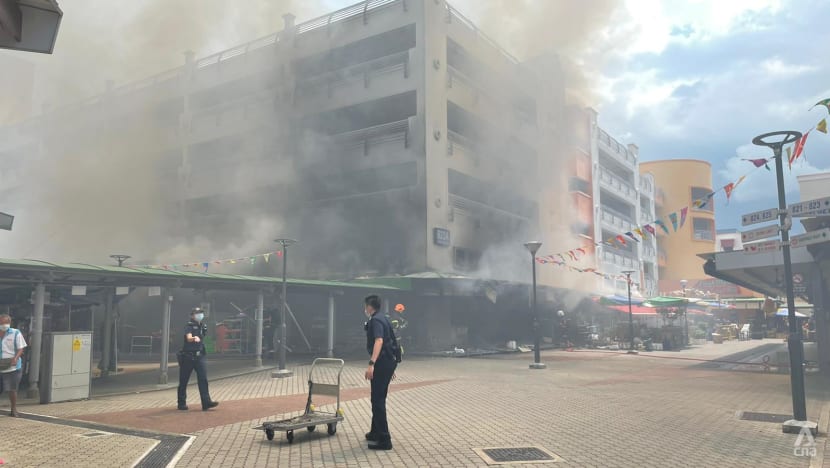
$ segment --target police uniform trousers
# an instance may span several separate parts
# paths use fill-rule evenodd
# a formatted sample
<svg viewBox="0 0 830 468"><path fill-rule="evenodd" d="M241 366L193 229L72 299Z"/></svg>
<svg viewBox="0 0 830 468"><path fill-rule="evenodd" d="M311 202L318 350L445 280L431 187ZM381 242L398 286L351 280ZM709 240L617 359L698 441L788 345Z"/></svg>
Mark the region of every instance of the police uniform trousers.
<svg viewBox="0 0 830 468"><path fill-rule="evenodd" d="M179 369L178 404L185 405L187 400L186 389L193 371L195 370L197 375L197 379L201 400L203 406L210 403L211 399L209 394L205 354L201 352L200 353L183 351L178 353Z"/></svg>
<svg viewBox="0 0 830 468"><path fill-rule="evenodd" d="M372 414L371 433L376 435L379 442L386 442L391 440L388 426L386 406L386 401L389 387L392 377L396 370L397 364L393 359L382 358L375 363L373 377L371 381L371 400Z"/></svg>

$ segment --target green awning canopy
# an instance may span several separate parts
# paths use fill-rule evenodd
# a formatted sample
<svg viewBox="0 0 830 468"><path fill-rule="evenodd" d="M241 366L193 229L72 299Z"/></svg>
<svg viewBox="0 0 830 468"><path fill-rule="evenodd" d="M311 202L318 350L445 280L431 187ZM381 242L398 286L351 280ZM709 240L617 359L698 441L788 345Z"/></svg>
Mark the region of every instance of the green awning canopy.
<svg viewBox="0 0 830 468"><path fill-rule="evenodd" d="M647 307L657 308L668 307L681 307L686 305L693 301L688 298L680 297L664 296L659 296L655 297L652 297L642 304Z"/></svg>

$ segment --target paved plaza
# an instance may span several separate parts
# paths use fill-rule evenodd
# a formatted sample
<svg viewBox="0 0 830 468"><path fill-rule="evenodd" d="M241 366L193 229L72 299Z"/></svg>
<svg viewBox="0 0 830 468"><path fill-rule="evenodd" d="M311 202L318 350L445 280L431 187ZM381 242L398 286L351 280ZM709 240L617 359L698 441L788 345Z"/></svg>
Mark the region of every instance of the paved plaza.
<svg viewBox="0 0 830 468"><path fill-rule="evenodd" d="M390 421L395 447L391 452L368 451L362 437L370 423L370 405L363 361L348 361L343 374L342 397L345 419L332 437L322 427L313 433L299 432L291 445L281 433L269 442L263 432L251 429L263 422L299 414L305 403L309 365L296 366L294 378L272 380L269 369L211 382L211 394L222 403L214 412L200 412L196 387L189 389L190 412L176 411L174 389L98 397L91 400L48 405L26 404L21 408L27 417L15 419L2 416L3 439L0 455L6 466L163 466L168 463L179 466L326 467L403 466L487 466L477 449L504 447L538 447L558 456L549 466L600 467L666 466L773 467L822 467L830 406L825 382L808 375L808 416L820 422L815 457L794 455L795 435L782 434L780 423L742 420L742 412L791 414L789 377L751 365L736 366L730 362L759 362L759 353L771 353L768 341L702 345L682 352L643 353L633 356L618 352L585 350L543 352L546 370L528 370L533 354L516 354L474 358L421 358L404 361L389 396ZM319 401L322 410L332 410L332 401Z"/></svg>

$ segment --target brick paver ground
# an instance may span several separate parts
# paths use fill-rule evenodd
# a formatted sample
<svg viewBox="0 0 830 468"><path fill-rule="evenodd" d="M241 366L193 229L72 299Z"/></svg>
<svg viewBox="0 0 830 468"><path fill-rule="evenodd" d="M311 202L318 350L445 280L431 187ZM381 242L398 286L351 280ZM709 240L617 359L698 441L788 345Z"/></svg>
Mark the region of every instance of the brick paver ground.
<svg viewBox="0 0 830 468"><path fill-rule="evenodd" d="M83 437L84 434L103 433L101 431L33 421L21 418L10 418L5 415L0 416L0 458L4 463L3 467L23 468L28 467L80 467L102 466L99 461L106 460L106 466L131 466L156 444L156 441L145 438L109 433L103 436Z"/></svg>
<svg viewBox="0 0 830 468"><path fill-rule="evenodd" d="M294 378L272 380L268 371L211 383L213 396L229 404L212 413L193 414L204 422L180 429L196 436L177 466L345 466L485 466L473 449L485 447L538 445L560 455L565 466L683 466L762 467L811 466L811 458L793 456L794 435L782 434L780 424L738 420L737 412L749 411L786 414L792 411L787 375L701 367L699 361L752 349L753 342L707 346L677 353L657 353L632 356L614 352L551 352L542 354L549 369L533 372L526 367L532 357L527 354L480 358L407 360L398 371L399 390L389 394L390 420L396 450L379 453L367 450L362 437L370 422L370 407L362 360L346 367L343 376L344 393L364 392L364 397L343 402L346 418L332 438L323 431L298 433L293 445L282 436L269 443L262 432L250 429L264 421L295 415L302 409L304 398L293 397L298 403L291 413L273 397L305 394L308 366L297 367ZM174 418L175 390L109 397L82 402L25 406L23 411L62 417L119 420L117 412L143 412ZM830 410L822 382L808 377L808 414L813 421ZM124 466L104 456L98 466ZM250 400L246 411L233 411L241 400ZM192 405L198 404L195 389L190 392ZM824 456L825 438L817 439ZM261 407L258 417L250 406ZM812 466L822 466L817 458Z"/></svg>

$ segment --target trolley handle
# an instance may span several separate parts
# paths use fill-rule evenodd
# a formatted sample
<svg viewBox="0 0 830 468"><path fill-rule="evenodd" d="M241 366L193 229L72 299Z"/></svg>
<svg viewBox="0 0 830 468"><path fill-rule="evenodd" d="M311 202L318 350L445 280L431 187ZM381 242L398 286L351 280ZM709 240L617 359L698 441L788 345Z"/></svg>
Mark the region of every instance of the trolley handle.
<svg viewBox="0 0 830 468"><path fill-rule="evenodd" d="M342 372L345 362L343 359L331 358L316 358L313 362L308 376L309 382L313 381L314 370L316 366L321 365L338 365L338 370L337 377L338 385L339 387Z"/></svg>

